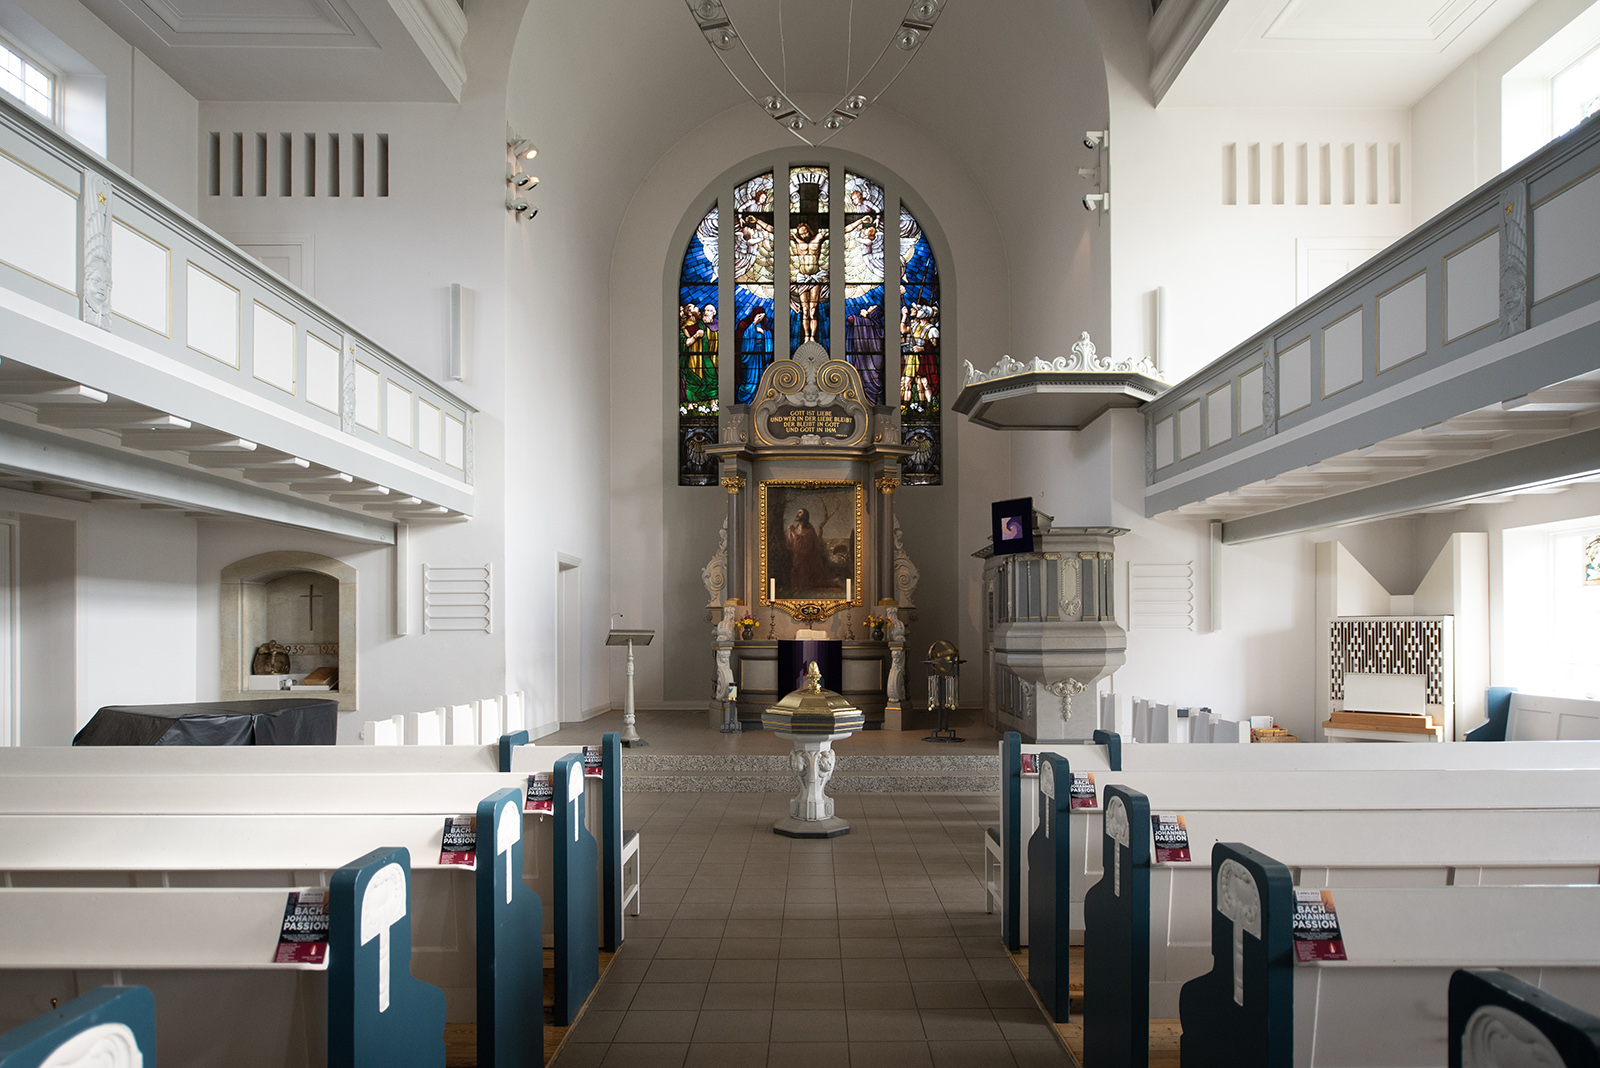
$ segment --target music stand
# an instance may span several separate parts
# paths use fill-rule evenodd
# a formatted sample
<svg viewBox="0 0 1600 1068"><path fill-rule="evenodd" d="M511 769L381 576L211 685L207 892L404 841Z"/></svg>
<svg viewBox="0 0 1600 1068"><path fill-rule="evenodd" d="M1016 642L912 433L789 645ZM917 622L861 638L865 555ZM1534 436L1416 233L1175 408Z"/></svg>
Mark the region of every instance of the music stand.
<svg viewBox="0 0 1600 1068"><path fill-rule="evenodd" d="M635 724L634 685L634 645L647 646L654 636L654 631L613 629L608 634L606 643L609 647L626 645L628 649L627 668L627 684L624 717L624 725L620 740L624 747L643 747L649 744L638 735Z"/></svg>

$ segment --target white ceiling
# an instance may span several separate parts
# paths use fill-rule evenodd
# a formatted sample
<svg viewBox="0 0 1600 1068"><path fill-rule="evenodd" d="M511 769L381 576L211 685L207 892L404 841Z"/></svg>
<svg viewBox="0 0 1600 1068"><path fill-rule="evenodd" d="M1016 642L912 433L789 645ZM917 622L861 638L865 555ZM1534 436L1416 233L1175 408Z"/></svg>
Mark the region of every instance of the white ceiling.
<svg viewBox="0 0 1600 1068"><path fill-rule="evenodd" d="M1409 108L1460 64L1478 51L1536 2L1532 0L1229 0L1162 100L1162 106L1259 106L1268 90L1275 107Z"/></svg>
<svg viewBox="0 0 1600 1068"><path fill-rule="evenodd" d="M85 6L147 55L199 100L312 101L417 101L454 102L457 95L397 12L397 6L419 13L442 2L456 8L456 0L433 0L429 2L378 0L82 0Z"/></svg>

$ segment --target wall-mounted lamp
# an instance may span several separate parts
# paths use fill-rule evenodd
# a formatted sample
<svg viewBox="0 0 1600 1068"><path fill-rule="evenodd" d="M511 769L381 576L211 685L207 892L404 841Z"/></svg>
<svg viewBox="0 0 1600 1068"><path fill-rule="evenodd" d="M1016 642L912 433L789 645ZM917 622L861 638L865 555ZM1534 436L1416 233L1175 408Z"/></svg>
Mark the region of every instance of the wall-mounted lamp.
<svg viewBox="0 0 1600 1068"><path fill-rule="evenodd" d="M511 157L507 168L506 179L509 188L505 203L506 209L523 221L529 221L537 216L538 208L532 208L523 194L536 188L540 182L539 177L524 172L521 168L522 161L533 159L537 154L537 149L530 140L517 136L508 126L507 133L508 153Z"/></svg>
<svg viewBox="0 0 1600 1068"><path fill-rule="evenodd" d="M1102 213L1109 211L1109 130L1086 131L1083 140L1084 146L1096 152L1097 165L1092 167L1079 167L1076 172L1083 179L1093 184L1095 191L1083 196L1081 202L1086 210Z"/></svg>

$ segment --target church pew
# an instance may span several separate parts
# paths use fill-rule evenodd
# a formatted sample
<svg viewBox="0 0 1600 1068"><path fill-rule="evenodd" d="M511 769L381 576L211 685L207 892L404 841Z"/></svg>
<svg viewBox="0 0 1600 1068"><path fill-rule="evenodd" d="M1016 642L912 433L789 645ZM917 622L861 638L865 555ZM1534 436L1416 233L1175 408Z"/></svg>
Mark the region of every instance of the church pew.
<svg viewBox="0 0 1600 1068"><path fill-rule="evenodd" d="M155 1064L155 1008L152 994L146 987L101 987L58 1006L0 1036L0 1068L38 1068L47 1062L53 1065L124 1065Z"/></svg>
<svg viewBox="0 0 1600 1068"><path fill-rule="evenodd" d="M1118 782L1148 793L1155 810L1166 812L1281 810L1287 806L1312 811L1351 810L1409 812L1424 798L1430 809L1462 811L1505 807L1500 798L1516 797L1518 808L1588 810L1600 803L1600 770L1567 768L1458 771L1427 769L1408 771L1393 768L1289 771L1273 768L1250 774L1235 769L1222 773L1198 770L1172 771L1115 771L1094 769L1097 746L1074 746L1071 751L1074 771L1091 770L1098 788ZM1099 809L1074 810L1072 836L1080 865L1076 868L1074 930L1082 931L1081 894L1098 876ZM1016 841L1031 833L1037 801L1037 779L1018 775L1023 822ZM1027 915L1026 859L1017 848L1021 915Z"/></svg>
<svg viewBox="0 0 1600 1068"><path fill-rule="evenodd" d="M452 1019L463 1018L469 1000L477 1007L479 1065L514 1065L529 1048L542 1049L542 907L539 896L523 881L522 788L500 789L477 805L477 870L438 863L444 816L324 817L288 816L0 816L0 854L9 885L41 890L65 881L62 873L82 873L99 882L157 889L174 883L215 881L237 867L256 880L275 869L290 887L339 867L339 860L380 840L401 846L424 862L414 866L414 912L427 933L414 965L420 976L447 991ZM462 880L473 880L476 909L467 910ZM281 900L282 889L249 890ZM422 868L433 869L432 884L417 878Z"/></svg>
<svg viewBox="0 0 1600 1068"><path fill-rule="evenodd" d="M1247 838L1288 862L1294 882L1302 889L1357 883L1370 887L1430 887L1556 883L1600 883L1600 836L1595 811L1492 809L1464 814L1458 811L1371 812L1317 811L1185 812L1194 861L1157 863L1151 861L1150 801L1143 793L1112 784L1105 788L1101 869L1112 877L1099 879L1085 894L1084 1046L1095 1049L1096 1064L1142 1065L1148 1021L1175 1015L1179 988L1209 967L1211 878L1206 845L1217 840ZM1143 1001L1131 1025L1125 1020L1135 990Z"/></svg>
<svg viewBox="0 0 1600 1068"><path fill-rule="evenodd" d="M451 1020L472 1020L474 979L470 954L464 957L455 948L472 945L471 915L454 886L461 869L437 864L444 816L470 813L483 795L508 788L522 795L528 774L542 766L556 772L553 747L526 747L517 760L526 772L507 774L460 773L431 775L341 774L221 777L208 774L95 778L96 796L64 805L63 782L83 791L83 776L58 781L41 775L7 782L0 789L0 834L27 841L26 820L47 821L43 826L81 830L100 843L121 831L121 842L109 853L82 847L79 863L64 862L73 845L40 849L35 871L104 871L114 857L132 870L155 873L172 871L256 873L278 869L278 885L323 866L330 849L315 842L361 842L365 823L375 832L405 829L430 870L420 872L419 913L425 917L428 942L418 968L449 993ZM557 901L558 847L567 840L555 829L562 821L559 807L553 817L524 815L524 838L534 846L524 852L524 876L546 901ZM586 954L583 945L570 946L553 910L545 913L547 936L555 948L558 974L578 969ZM569 883L583 886L598 911L599 874L592 849L590 874L571 873ZM596 955L599 935L592 934L586 955ZM604 803L599 784L595 784L596 801ZM58 816L51 811L62 808L77 809ZM167 833L180 826L187 834Z"/></svg>
<svg viewBox="0 0 1600 1068"><path fill-rule="evenodd" d="M1500 970L1457 970L1449 981L1449 1068L1510 1068L1513 1063L1561 1064L1568 1068L1600 1068L1600 1017L1581 1011L1520 978Z"/></svg>
<svg viewBox="0 0 1600 1068"><path fill-rule="evenodd" d="M1048 1015L1057 1023L1067 1022L1070 1015L1070 928L1067 909L1044 907L1044 902L1070 902L1071 851L1070 832L1070 798L1067 788L1071 774L1069 762L1055 753L1040 755L1037 826L1028 843L1030 899L1039 904L1029 915L1028 978Z"/></svg>
<svg viewBox="0 0 1600 1068"><path fill-rule="evenodd" d="M1184 985L1179 1005L1183 1031L1181 1055L1185 1068L1221 1066L1296 1068L1441 1065L1447 1061L1447 997L1450 974L1457 968L1502 967L1522 972L1544 989L1585 1009L1600 1005L1600 929L1592 921L1600 907L1600 886L1558 886L1405 888L1341 887L1332 890L1347 960L1295 964L1292 939L1293 889L1288 868L1262 852L1236 843L1219 843L1213 848L1212 970Z"/></svg>
<svg viewBox="0 0 1600 1068"><path fill-rule="evenodd" d="M281 888L0 888L0 927L9 933L0 943L0 1005L22 1008L71 989L81 973L111 972L118 981L131 973L156 991L155 1012L165 1061L189 1065L295 1066L324 1064L333 1068L443 1065L444 994L411 975L410 861L405 850L379 848L335 870L328 889L330 919L328 953L323 963L273 963L287 896Z"/></svg>

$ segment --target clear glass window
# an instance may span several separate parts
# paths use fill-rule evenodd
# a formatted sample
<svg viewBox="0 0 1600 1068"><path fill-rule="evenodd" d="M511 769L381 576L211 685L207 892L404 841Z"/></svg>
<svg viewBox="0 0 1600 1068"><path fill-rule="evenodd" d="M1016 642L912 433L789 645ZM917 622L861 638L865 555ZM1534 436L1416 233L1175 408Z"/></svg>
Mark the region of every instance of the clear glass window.
<svg viewBox="0 0 1600 1068"><path fill-rule="evenodd" d="M1600 48L1596 48L1551 78L1552 136L1559 136L1569 131L1600 109Z"/></svg>
<svg viewBox="0 0 1600 1068"><path fill-rule="evenodd" d="M0 90L19 101L31 110L51 121L55 119L56 80L55 76L36 65L4 42L0 40Z"/></svg>

